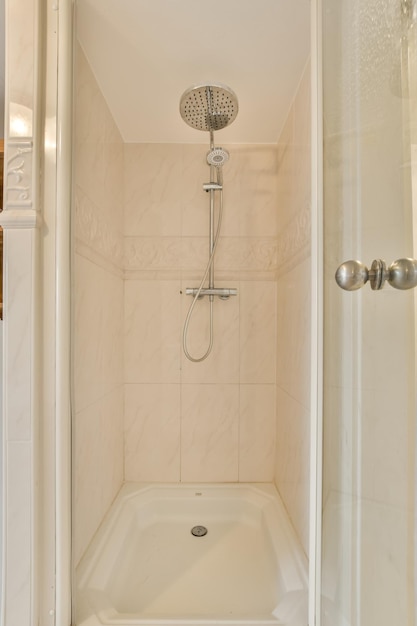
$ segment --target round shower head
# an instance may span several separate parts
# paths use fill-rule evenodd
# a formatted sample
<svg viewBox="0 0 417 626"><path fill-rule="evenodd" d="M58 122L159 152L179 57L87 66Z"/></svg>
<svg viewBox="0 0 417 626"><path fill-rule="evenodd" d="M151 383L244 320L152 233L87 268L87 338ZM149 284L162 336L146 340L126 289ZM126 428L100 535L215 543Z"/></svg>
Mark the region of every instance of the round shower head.
<svg viewBox="0 0 417 626"><path fill-rule="evenodd" d="M221 148L215 148L207 153L207 163L216 167L220 167L224 165L229 159L229 153L225 150Z"/></svg>
<svg viewBox="0 0 417 626"><path fill-rule="evenodd" d="M180 100L180 113L185 122L192 127L204 131L217 131L227 126L234 121L238 112L238 102L237 97L233 91L227 86L219 84L193 86L185 91Z"/></svg>

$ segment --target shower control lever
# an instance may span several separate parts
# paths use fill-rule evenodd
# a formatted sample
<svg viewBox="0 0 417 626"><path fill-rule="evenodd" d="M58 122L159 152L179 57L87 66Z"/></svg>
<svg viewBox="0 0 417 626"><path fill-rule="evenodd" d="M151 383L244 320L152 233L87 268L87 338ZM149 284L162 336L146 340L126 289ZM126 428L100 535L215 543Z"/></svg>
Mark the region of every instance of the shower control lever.
<svg viewBox="0 0 417 626"><path fill-rule="evenodd" d="M362 262L355 260L350 260L345 262L339 266L336 272L335 277L337 284L343 289L349 291L360 289L369 281L372 290L378 290L382 289L386 281L394 288L402 290L406 290L417 286L417 259L403 258L395 261L387 268L385 261L377 259L372 262L371 269L368 269Z"/></svg>
<svg viewBox="0 0 417 626"><path fill-rule="evenodd" d="M231 296L237 296L237 288L202 288L199 294L199 297L210 296L218 296L222 299L227 299ZM190 295L194 296L198 293L199 289L197 288L186 288L186 295Z"/></svg>

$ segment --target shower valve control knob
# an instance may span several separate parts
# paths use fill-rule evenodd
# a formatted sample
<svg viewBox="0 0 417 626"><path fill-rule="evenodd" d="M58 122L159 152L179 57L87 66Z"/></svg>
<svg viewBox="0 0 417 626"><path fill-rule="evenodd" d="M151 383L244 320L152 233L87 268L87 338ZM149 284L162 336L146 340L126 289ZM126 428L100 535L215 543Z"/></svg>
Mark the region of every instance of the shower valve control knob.
<svg viewBox="0 0 417 626"><path fill-rule="evenodd" d="M336 272L335 277L337 283L343 290L352 291L362 288L369 281L372 290L378 290L382 289L386 281L393 287L400 290L406 290L417 286L417 259L403 258L395 261L387 268L385 263L382 259L377 259L372 262L371 269L368 269L362 262L355 260L350 260L343 263L339 266Z"/></svg>
<svg viewBox="0 0 417 626"><path fill-rule="evenodd" d="M221 299L225 300L232 296L237 296L237 288L201 288L203 289L195 288L186 288L186 295L196 296L198 292L198 297L201 298L205 296L217 296Z"/></svg>

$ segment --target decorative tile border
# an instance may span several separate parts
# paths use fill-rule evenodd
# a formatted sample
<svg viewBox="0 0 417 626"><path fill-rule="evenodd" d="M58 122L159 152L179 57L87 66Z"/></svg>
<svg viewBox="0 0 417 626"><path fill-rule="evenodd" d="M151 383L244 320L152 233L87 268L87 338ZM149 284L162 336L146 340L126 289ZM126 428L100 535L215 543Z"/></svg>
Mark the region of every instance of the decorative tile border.
<svg viewBox="0 0 417 626"><path fill-rule="evenodd" d="M86 195L77 187L75 194L75 231L77 242L82 244L79 248L83 247L91 249L95 254L103 258L106 263L110 262L115 267L119 269L123 268L123 236L110 227L105 221L102 213Z"/></svg>
<svg viewBox="0 0 417 626"><path fill-rule="evenodd" d="M250 275L254 272L275 272L276 268L277 248L276 238L260 237L231 237L219 242L218 257L216 260L216 269L225 270L240 271L242 275L246 274Z"/></svg>
<svg viewBox="0 0 417 626"><path fill-rule="evenodd" d="M277 239L277 274L282 275L289 271L310 254L311 234L311 210L309 205L297 213Z"/></svg>
<svg viewBox="0 0 417 626"><path fill-rule="evenodd" d="M127 271L132 270L151 271L156 270L160 271L173 270L178 272L181 268L182 248L182 237L125 237L124 262L124 267Z"/></svg>
<svg viewBox="0 0 417 626"><path fill-rule="evenodd" d="M208 260L208 240L204 237L127 237L125 241L125 268L126 272L139 271L147 272L156 271L164 272L168 271L178 274L198 270L204 271ZM275 272L276 268L277 246L275 238L249 238L225 237L220 239L217 254L215 261L216 270L226 272L237 272L250 273L255 271L270 272Z"/></svg>
<svg viewBox="0 0 417 626"><path fill-rule="evenodd" d="M216 271L224 273L235 273L241 280L250 279L261 272L263 277L269 274L278 275L290 270L310 253L310 231L311 227L310 208L309 206L297 214L278 237L225 237L220 239L215 261ZM125 237L124 268L129 277L142 271L157 279L160 272L165 278L168 272L173 278L198 270L205 270L208 258L208 242L206 237Z"/></svg>

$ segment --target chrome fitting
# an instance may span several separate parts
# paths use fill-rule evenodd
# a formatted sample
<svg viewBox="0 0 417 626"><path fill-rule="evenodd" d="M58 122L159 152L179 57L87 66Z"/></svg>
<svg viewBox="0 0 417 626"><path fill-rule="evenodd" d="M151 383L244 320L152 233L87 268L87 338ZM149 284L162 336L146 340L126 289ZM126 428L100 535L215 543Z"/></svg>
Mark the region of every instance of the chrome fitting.
<svg viewBox="0 0 417 626"><path fill-rule="evenodd" d="M200 298L206 296L217 296L223 299L227 299L231 296L237 296L237 288L204 288L200 290L199 295ZM186 288L186 295L190 295L194 296L199 292L198 288Z"/></svg>
<svg viewBox="0 0 417 626"><path fill-rule="evenodd" d="M211 191L222 190L223 186L219 184L214 182L211 182L203 184L203 190L207 191L205 192Z"/></svg>

